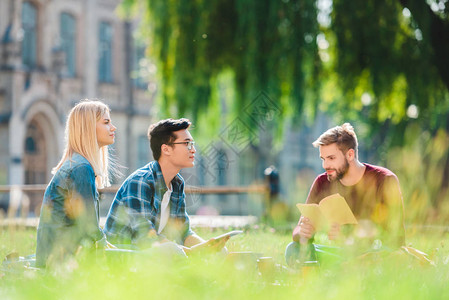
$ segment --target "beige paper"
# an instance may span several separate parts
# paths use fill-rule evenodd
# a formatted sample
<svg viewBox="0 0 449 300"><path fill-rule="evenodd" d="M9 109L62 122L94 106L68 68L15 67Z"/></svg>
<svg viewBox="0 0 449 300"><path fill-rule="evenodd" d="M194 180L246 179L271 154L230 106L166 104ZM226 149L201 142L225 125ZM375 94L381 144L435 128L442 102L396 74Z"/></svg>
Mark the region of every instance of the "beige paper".
<svg viewBox="0 0 449 300"><path fill-rule="evenodd" d="M336 223L341 225L346 224L357 224L357 221L346 201L342 196L337 193L329 196L321 200L319 204L296 204L302 215L310 219L312 224L317 231L325 229L329 224Z"/></svg>

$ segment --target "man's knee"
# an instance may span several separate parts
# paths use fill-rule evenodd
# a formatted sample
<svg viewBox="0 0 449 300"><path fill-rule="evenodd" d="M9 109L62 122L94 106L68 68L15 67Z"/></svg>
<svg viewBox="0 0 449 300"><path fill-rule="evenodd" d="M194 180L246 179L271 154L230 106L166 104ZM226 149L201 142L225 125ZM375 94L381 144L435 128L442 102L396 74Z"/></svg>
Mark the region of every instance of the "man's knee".
<svg viewBox="0 0 449 300"><path fill-rule="evenodd" d="M300 245L298 242L292 242L287 245L285 253L286 255L289 254L294 254L299 253Z"/></svg>
<svg viewBox="0 0 449 300"><path fill-rule="evenodd" d="M285 253L286 262L289 267L294 268L299 268L301 264L306 261L317 261L316 253L315 249L316 245L312 243L309 243L305 245L302 245L298 242L291 242L287 247Z"/></svg>
<svg viewBox="0 0 449 300"><path fill-rule="evenodd" d="M298 263L299 265L299 258L300 248L300 244L297 242L291 242L286 248L285 252L285 256L286 262L288 266L293 267Z"/></svg>

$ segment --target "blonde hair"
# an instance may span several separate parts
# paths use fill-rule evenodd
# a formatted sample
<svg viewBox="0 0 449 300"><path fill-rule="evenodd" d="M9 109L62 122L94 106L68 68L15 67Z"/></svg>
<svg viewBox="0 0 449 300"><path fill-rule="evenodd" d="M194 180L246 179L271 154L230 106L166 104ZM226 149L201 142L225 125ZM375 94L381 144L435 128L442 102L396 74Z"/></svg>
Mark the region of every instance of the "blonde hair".
<svg viewBox="0 0 449 300"><path fill-rule="evenodd" d="M97 141L96 128L96 124L106 112L110 111L108 106L104 102L85 99L82 100L73 107L68 116L65 129L65 147L63 155L56 167L51 171L54 175L61 167L66 160L70 160L75 152L78 153L87 159L95 172L97 188L102 188L106 186L110 186L110 180L108 170L110 157L109 157L108 146L99 147Z"/></svg>
<svg viewBox="0 0 449 300"><path fill-rule="evenodd" d="M349 149L353 149L355 153L355 158L359 157L358 156L358 144L357 137L354 130L353 126L349 123L344 123L343 125L334 127L329 129L320 136L317 140L312 143L314 147L318 148L320 146L326 146L335 143L340 150L345 154Z"/></svg>

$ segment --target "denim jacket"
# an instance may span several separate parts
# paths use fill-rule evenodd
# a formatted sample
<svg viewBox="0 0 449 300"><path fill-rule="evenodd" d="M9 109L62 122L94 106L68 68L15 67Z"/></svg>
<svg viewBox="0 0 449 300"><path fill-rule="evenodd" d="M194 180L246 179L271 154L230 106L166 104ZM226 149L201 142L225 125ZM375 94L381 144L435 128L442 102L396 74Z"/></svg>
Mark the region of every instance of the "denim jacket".
<svg viewBox="0 0 449 300"><path fill-rule="evenodd" d="M52 178L45 191L37 234L36 265L42 267L46 266L49 262L57 262L62 260L66 255L75 253L79 246L91 247L95 245L95 242L102 244L106 243L105 235L99 226L99 195L95 183L95 174L93 169L87 159L75 152L71 159L66 160L61 167Z"/></svg>

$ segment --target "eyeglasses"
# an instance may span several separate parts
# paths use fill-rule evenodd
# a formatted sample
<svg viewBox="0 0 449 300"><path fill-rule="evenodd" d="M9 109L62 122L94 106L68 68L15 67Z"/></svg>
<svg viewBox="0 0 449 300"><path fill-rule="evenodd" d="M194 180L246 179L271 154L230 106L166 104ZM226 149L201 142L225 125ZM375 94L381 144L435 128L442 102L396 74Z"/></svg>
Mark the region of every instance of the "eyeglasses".
<svg viewBox="0 0 449 300"><path fill-rule="evenodd" d="M186 142L181 142L171 143L172 145L175 144L184 144L187 148L188 150L192 150L192 149L194 146L195 142L193 141L184 141Z"/></svg>

